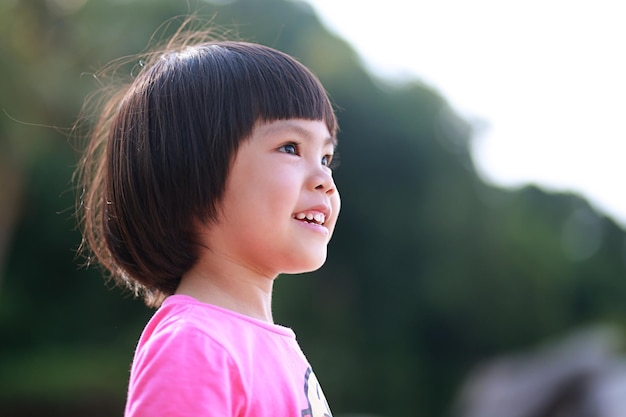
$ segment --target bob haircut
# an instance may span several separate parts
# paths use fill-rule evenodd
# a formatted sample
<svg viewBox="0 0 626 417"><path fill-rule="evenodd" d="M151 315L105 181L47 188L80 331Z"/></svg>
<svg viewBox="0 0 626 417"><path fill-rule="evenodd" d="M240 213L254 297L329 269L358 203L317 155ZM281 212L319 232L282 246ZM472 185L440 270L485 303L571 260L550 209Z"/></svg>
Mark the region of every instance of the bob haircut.
<svg viewBox="0 0 626 417"><path fill-rule="evenodd" d="M191 45L170 46L148 57L135 79L114 91L105 102L78 170L82 192L78 201L83 237L82 250L90 250L116 283L143 297L148 306L158 307L165 297L174 293L182 277L199 259L197 225L216 221L229 170L240 144L249 137L257 123L296 118L325 121L331 135L335 138L338 128L332 105L321 83L308 69L290 56L268 47L246 42L214 41Z"/></svg>

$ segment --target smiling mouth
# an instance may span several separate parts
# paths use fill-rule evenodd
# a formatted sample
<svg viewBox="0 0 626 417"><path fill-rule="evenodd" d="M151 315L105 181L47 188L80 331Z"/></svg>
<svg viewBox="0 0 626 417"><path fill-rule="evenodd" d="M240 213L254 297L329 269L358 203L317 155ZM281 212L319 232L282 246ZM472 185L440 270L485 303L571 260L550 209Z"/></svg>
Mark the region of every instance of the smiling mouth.
<svg viewBox="0 0 626 417"><path fill-rule="evenodd" d="M293 217L298 220L303 221L314 224L320 225L324 225L326 218L325 214L320 212L301 212L294 215Z"/></svg>

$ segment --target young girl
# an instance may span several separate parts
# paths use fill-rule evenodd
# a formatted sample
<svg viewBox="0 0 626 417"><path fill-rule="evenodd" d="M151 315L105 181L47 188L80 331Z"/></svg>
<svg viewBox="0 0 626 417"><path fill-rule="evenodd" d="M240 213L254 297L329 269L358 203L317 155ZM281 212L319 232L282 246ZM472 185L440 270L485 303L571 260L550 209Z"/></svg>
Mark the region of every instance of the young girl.
<svg viewBox="0 0 626 417"><path fill-rule="evenodd" d="M84 239L100 262L119 283L142 295L148 305L159 307L141 335L132 365L125 416L165 416L330 417L331 413L311 367L299 347L292 330L273 323L271 307L272 284L280 273L300 273L317 269L325 262L327 247L339 213L340 199L332 177L331 164L336 143L337 121L324 88L308 69L284 53L254 43L220 42L170 44L144 60L135 79L117 91L104 106L81 165L82 191L81 205Z"/></svg>

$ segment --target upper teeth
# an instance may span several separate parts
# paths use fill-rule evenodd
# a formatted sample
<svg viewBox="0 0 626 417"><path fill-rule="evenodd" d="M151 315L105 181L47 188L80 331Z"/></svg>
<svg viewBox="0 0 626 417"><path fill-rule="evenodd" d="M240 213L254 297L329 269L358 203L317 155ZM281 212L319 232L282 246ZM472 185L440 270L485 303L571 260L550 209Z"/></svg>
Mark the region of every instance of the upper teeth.
<svg viewBox="0 0 626 417"><path fill-rule="evenodd" d="M319 224L323 224L325 221L325 214L317 212L316 213L310 212L304 213L302 212L295 215L296 219L300 220L304 220L305 219L309 221L314 221Z"/></svg>

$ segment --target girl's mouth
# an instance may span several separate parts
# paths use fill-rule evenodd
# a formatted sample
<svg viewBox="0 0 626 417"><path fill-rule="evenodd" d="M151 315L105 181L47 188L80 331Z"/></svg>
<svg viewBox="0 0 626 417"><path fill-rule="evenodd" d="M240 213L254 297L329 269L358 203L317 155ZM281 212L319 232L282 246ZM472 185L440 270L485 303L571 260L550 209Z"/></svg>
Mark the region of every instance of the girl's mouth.
<svg viewBox="0 0 626 417"><path fill-rule="evenodd" d="M293 217L298 220L316 224L321 225L325 224L325 218L326 218L325 214L320 212L314 211L309 211L307 212L302 212L296 213Z"/></svg>

